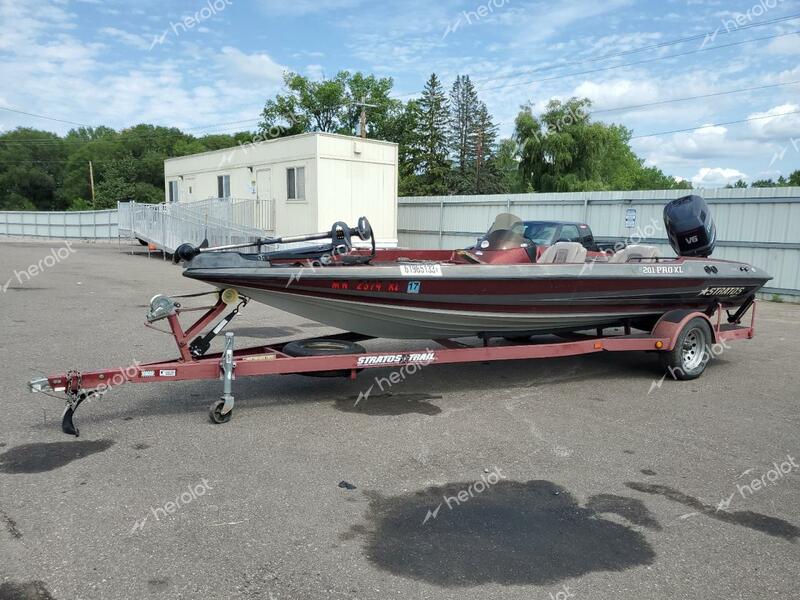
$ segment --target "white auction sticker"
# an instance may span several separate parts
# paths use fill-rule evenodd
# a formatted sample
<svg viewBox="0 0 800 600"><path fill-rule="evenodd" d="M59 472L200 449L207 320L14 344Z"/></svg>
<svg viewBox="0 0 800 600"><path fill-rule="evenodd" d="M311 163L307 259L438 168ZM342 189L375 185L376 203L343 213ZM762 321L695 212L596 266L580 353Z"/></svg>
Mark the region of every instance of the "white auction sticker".
<svg viewBox="0 0 800 600"><path fill-rule="evenodd" d="M406 264L400 265L401 274L405 276L425 276L440 277L443 275L441 265L437 263L438 264Z"/></svg>
<svg viewBox="0 0 800 600"><path fill-rule="evenodd" d="M170 369L162 369L164 370L159 370L159 376L164 377L172 377L176 376L176 370Z"/></svg>

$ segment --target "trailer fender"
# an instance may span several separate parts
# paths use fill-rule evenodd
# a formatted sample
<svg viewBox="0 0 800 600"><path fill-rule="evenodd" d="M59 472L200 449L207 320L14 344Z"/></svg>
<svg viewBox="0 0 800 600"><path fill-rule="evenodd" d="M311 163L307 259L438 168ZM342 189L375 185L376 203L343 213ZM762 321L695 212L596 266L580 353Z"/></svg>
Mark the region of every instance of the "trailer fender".
<svg viewBox="0 0 800 600"><path fill-rule="evenodd" d="M695 318L701 318L707 321L711 330L712 338L712 343L716 343L716 333L715 328L710 318L705 313L695 310L681 309L677 309L665 313L657 322L651 333L653 337L668 339L669 341L661 350L668 351L673 350L677 341L678 336L689 321Z"/></svg>

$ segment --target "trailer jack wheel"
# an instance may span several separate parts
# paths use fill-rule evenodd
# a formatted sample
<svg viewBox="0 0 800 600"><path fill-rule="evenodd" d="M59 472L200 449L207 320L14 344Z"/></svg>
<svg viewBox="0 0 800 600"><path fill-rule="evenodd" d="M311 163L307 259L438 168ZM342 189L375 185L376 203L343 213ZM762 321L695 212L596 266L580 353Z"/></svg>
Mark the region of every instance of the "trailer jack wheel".
<svg viewBox="0 0 800 600"><path fill-rule="evenodd" d="M223 382L223 393L219 400L213 403L210 409L209 415L212 422L219 424L225 423L231 420L234 404L234 397L232 393L232 383L234 376L235 363L233 355L234 341L234 335L232 331L225 334L225 344L220 363L221 375Z"/></svg>
<svg viewBox="0 0 800 600"><path fill-rule="evenodd" d="M210 409L209 414L210 418L213 423L220 424L226 423L230 421L233 413L232 407L226 414L222 412L225 405L225 399L220 399L213 403Z"/></svg>

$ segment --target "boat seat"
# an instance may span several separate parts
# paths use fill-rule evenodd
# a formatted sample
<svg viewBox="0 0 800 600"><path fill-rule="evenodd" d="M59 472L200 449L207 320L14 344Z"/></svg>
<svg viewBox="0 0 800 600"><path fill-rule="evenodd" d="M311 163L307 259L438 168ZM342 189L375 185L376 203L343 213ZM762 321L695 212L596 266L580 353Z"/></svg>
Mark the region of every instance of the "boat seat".
<svg viewBox="0 0 800 600"><path fill-rule="evenodd" d="M540 263L561 264L566 263L581 263L585 262L587 251L585 247L581 244L576 242L557 242L544 250L537 262Z"/></svg>
<svg viewBox="0 0 800 600"><path fill-rule="evenodd" d="M646 260L662 257L658 247L647 245L636 244L629 245L619 251L610 257L609 262L614 263L639 262Z"/></svg>

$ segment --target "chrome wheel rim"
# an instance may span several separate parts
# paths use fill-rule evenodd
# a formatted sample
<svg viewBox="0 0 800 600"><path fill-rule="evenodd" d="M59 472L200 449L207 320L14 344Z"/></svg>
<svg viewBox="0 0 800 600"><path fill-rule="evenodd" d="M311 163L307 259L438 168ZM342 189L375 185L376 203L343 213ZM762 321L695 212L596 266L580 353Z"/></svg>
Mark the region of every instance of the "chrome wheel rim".
<svg viewBox="0 0 800 600"><path fill-rule="evenodd" d="M686 334L683 342L681 352L683 366L685 370L692 371L701 365L703 361L705 353L705 337L699 329L694 328Z"/></svg>

